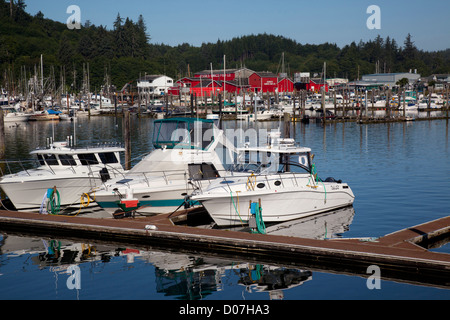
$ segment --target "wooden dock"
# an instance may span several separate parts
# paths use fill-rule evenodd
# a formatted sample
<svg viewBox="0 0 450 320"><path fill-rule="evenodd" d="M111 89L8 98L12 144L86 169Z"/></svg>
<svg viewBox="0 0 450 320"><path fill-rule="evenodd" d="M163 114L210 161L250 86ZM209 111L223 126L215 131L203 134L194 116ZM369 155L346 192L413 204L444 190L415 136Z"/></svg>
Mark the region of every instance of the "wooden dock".
<svg viewBox="0 0 450 320"><path fill-rule="evenodd" d="M371 264L380 267L382 279L448 288L450 287L450 254L433 252L426 248L441 241L448 241L450 233L450 216L409 228L375 239L342 239L320 240L274 235L265 235L219 229L193 227L174 224L173 220L187 215L188 211L176 213L178 217L170 217L166 214L149 217L140 217L119 219L105 218L92 218L84 216L60 216L8 211L0 211L0 231L18 234L112 243L119 243L123 245L132 245L140 248L193 253L202 255L217 256L250 262L304 268L321 271L356 275L368 277L367 269Z"/></svg>

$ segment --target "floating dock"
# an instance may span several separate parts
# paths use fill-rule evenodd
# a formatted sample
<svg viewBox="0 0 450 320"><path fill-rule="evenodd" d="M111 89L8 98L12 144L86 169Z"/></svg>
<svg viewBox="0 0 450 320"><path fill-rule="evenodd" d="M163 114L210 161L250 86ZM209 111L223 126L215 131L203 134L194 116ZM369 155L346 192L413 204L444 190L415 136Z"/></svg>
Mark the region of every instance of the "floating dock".
<svg viewBox="0 0 450 320"><path fill-rule="evenodd" d="M121 219L105 218L94 218L83 216L61 216L9 211L0 211L0 231L18 234L112 243L127 245L148 249L183 252L224 257L244 261L303 268L319 271L356 275L368 277L367 268L371 265L377 265L380 269L382 279L446 288L450 288L450 254L434 252L427 249L437 243L448 241L450 233L450 216L395 232L377 239L336 239L318 240L276 235L253 234L240 231L194 227L174 224L174 220L180 220L189 216L190 211L181 211L174 215L164 214L151 217L130 217Z"/></svg>

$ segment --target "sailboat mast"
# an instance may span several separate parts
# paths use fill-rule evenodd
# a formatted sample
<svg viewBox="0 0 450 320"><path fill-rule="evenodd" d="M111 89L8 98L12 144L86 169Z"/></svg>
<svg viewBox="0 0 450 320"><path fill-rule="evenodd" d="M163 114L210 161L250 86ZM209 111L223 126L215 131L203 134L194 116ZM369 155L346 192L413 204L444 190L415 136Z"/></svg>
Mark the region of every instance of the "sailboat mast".
<svg viewBox="0 0 450 320"><path fill-rule="evenodd" d="M226 62L226 56L225 54L223 58L224 62L224 73L223 86L224 102L225 100L225 84L226 86L225 81L226 73L225 69L227 68L225 68Z"/></svg>

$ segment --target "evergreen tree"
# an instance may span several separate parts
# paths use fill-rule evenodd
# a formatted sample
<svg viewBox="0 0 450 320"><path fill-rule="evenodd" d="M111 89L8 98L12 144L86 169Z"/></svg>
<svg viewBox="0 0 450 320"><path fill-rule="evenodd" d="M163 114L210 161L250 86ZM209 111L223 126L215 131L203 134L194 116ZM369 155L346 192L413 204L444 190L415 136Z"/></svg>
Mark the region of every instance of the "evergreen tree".
<svg viewBox="0 0 450 320"><path fill-rule="evenodd" d="M413 43L411 34L408 33L408 34L404 42L403 57L404 55L405 60L409 60L408 59L412 60L416 59L417 55L417 49Z"/></svg>
<svg viewBox="0 0 450 320"><path fill-rule="evenodd" d="M120 13L118 13L117 17L113 25L114 27L113 34L115 50L115 56L118 57L125 55L125 40L124 35L123 20L120 16Z"/></svg>
<svg viewBox="0 0 450 320"><path fill-rule="evenodd" d="M68 33L64 32L61 37L60 43L59 44L58 59L61 63L62 65L67 67L71 65L74 59L74 56L75 52L71 44L67 34Z"/></svg>

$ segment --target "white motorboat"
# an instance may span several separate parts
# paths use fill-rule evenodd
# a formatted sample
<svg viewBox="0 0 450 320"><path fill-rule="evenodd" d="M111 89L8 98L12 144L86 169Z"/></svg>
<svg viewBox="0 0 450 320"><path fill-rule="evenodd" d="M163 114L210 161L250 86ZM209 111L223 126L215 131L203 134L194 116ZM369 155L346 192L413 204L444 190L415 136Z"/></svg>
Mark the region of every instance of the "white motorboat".
<svg viewBox="0 0 450 320"><path fill-rule="evenodd" d="M77 112L73 110L68 111L70 112L63 112L59 114L59 115L60 120L68 121L72 121L76 118L77 114Z"/></svg>
<svg viewBox="0 0 450 320"><path fill-rule="evenodd" d="M408 102L404 107L402 103L399 107L399 110L401 110L405 109L405 111L417 111L418 109L418 105L414 102Z"/></svg>
<svg viewBox="0 0 450 320"><path fill-rule="evenodd" d="M221 143L224 147L227 143L223 131L218 129L214 124L214 120L210 119L182 118L168 118L154 121L153 145L155 149L134 166L123 178L109 181L103 185L100 189L95 191L96 202L105 210L112 214L135 211L145 214L155 214L172 212L184 204L187 198L195 188L205 184L221 175L224 171L223 163L215 150ZM227 147L231 146L230 142Z"/></svg>
<svg viewBox="0 0 450 320"><path fill-rule="evenodd" d="M58 111L55 111L52 109L48 109L44 111L38 111L32 114L29 119L31 121L45 121L60 120L59 114L62 112Z"/></svg>
<svg viewBox="0 0 450 320"><path fill-rule="evenodd" d="M38 168L28 169L22 160L19 164L25 169L19 172L5 175L0 178L0 187L18 211L39 211L52 189L52 197L59 208L66 206L79 204L83 195L100 185L102 181L122 175L124 171L120 161L120 152L124 152L124 148L117 146L102 146L79 148L70 147L68 142L55 142L50 144L48 148L38 149L30 153L36 156L39 163ZM13 167L13 161L7 161L7 168Z"/></svg>
<svg viewBox="0 0 450 320"><path fill-rule="evenodd" d="M268 120L274 118L277 114L272 110L268 110L260 109L256 112L256 116L254 112L253 113L239 114L237 116L237 120L254 121Z"/></svg>
<svg viewBox="0 0 450 320"><path fill-rule="evenodd" d="M197 191L192 195L191 200L200 202L218 226L247 225L253 216L256 222L273 223L296 219L352 205L355 197L348 184L329 178L323 181L318 178L312 160L310 148L294 146L294 139L275 139L273 132L269 136L268 146L260 147L247 147L238 149L238 167L246 172L239 170L232 175L217 179L210 184L203 192Z"/></svg>
<svg viewBox="0 0 450 320"><path fill-rule="evenodd" d="M418 108L419 110L430 109L437 109L441 107L437 104L437 103L435 99L431 99L425 98L421 100L420 100L418 104Z"/></svg>
<svg viewBox="0 0 450 320"><path fill-rule="evenodd" d="M30 113L21 112L16 109L17 108L11 107L2 107L4 114L4 122L11 122L15 123L20 122L24 122L28 121L31 115Z"/></svg>

